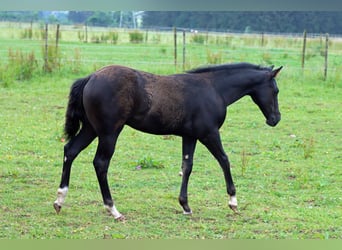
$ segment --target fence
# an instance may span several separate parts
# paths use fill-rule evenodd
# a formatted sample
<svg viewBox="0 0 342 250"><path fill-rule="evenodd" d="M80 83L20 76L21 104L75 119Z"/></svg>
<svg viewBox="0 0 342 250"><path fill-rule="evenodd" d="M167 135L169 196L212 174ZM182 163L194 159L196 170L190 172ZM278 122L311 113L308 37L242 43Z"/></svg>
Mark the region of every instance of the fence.
<svg viewBox="0 0 342 250"><path fill-rule="evenodd" d="M3 28L0 53L5 62L9 60L8 49L14 50L19 49L25 52L35 51L39 62L44 64L43 68L46 72L51 70L49 63L52 57L58 57L58 65L71 64L75 67L90 64L93 69L108 64L120 64L147 69L154 65L158 66L173 67L178 71L205 64L212 64L241 61L247 61L259 64L267 64L284 65L288 68L322 72L322 77L326 79L329 72L341 70L342 38L335 35L319 34L282 34L256 33L252 34L223 32L211 32L185 29L181 28L157 28L141 30L115 29L84 26L70 26L27 24L17 24L9 23ZM134 41L131 37L133 33L140 34L139 39ZM55 47L55 52L49 52L49 47Z"/></svg>

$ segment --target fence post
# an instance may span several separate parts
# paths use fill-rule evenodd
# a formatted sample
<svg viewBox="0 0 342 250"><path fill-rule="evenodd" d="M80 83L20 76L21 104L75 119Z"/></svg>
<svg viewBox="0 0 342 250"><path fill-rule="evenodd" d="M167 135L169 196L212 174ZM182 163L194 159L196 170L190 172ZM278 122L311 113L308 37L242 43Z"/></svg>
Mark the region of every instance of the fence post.
<svg viewBox="0 0 342 250"><path fill-rule="evenodd" d="M87 23L85 23L85 41L83 42L87 43L88 41L88 34Z"/></svg>
<svg viewBox="0 0 342 250"><path fill-rule="evenodd" d="M48 23L46 23L45 26L45 39L44 54L44 72L48 72Z"/></svg>
<svg viewBox="0 0 342 250"><path fill-rule="evenodd" d="M177 29L175 26L173 30L174 32L174 64L176 68L177 66Z"/></svg>
<svg viewBox="0 0 342 250"><path fill-rule="evenodd" d="M146 29L145 34L145 43L149 42L148 41L148 29Z"/></svg>
<svg viewBox="0 0 342 250"><path fill-rule="evenodd" d="M185 60L186 46L186 32L184 28L183 31L183 72L185 69Z"/></svg>
<svg viewBox="0 0 342 250"><path fill-rule="evenodd" d="M29 33L29 37L32 41L33 33L33 22L31 19L30 26Z"/></svg>
<svg viewBox="0 0 342 250"><path fill-rule="evenodd" d="M261 37L261 47L264 47L264 32L262 32Z"/></svg>
<svg viewBox="0 0 342 250"><path fill-rule="evenodd" d="M59 29L60 31L60 24L57 24L56 35L56 53L58 49L58 46L60 33Z"/></svg>
<svg viewBox="0 0 342 250"><path fill-rule="evenodd" d="M306 30L304 30L303 37L303 42L302 57L302 62L301 66L302 64L302 69L304 69L305 59L306 42L306 38L307 34Z"/></svg>
<svg viewBox="0 0 342 250"><path fill-rule="evenodd" d="M325 52L325 59L324 74L324 80L328 79L327 78L328 61L328 49L329 39L329 35L327 32L326 37Z"/></svg>

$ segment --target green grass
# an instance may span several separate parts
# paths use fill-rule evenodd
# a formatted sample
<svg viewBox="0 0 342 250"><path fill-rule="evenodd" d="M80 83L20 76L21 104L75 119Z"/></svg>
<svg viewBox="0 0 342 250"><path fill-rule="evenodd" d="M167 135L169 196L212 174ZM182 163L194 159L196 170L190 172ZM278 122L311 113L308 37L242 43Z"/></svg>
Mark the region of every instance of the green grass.
<svg viewBox="0 0 342 250"><path fill-rule="evenodd" d="M193 212L193 216L184 216L178 202L178 197L181 179L178 175L181 162L181 139L177 137L167 137L145 134L126 127L119 138L116 151L109 170L110 187L118 209L128 218L125 223L116 222L105 211L92 163L96 148L96 141L80 154L73 165L70 188L65 204L60 214L56 215L52 205L60 181L63 153L62 131L69 88L74 79L91 72L93 66L81 68L81 72L75 73L65 70L48 74L36 73L31 80L13 81L7 88L0 84L0 128L0 239L50 239L54 238L91 239L195 239L199 238L214 239L341 239L342 232L341 191L342 164L340 139L342 124L341 101L342 85L338 70L323 82L321 72L302 71L292 62L278 57L277 65L288 64L279 76L278 83L280 91L279 103L283 119L276 128L267 127L261 113L249 98L245 98L230 106L226 120L221 130L223 144L232 164L232 173L236 184L240 214L235 214L229 210L223 175L217 163L202 145L198 144L194 158L194 168L189 185L189 202ZM171 65L150 65L165 53L172 53L172 46L145 44L137 45L119 44L120 51L136 51L130 56L116 56L119 63L156 73L168 74L180 71ZM110 45L85 44L73 42L70 51L75 47L80 48L84 58L95 51L105 51ZM194 54L187 55L197 64L206 64L207 48L194 45ZM244 56L245 61L263 61L260 49L250 49ZM164 167L147 167L137 171L136 166L144 160L148 163L157 163ZM21 40L14 39L3 48L20 46ZM223 49L219 46L209 48L215 52ZM95 58L102 59L108 56L104 53ZM142 57L147 64L137 63ZM270 47L266 52L273 55Z"/></svg>

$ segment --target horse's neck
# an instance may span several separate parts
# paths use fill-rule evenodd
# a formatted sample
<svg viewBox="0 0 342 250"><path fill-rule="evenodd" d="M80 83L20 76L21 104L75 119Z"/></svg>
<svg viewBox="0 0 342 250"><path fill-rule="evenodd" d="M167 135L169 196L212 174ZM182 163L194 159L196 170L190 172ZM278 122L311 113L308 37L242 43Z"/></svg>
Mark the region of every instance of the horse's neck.
<svg viewBox="0 0 342 250"><path fill-rule="evenodd" d="M248 94L249 90L248 82L243 80L237 79L232 77L231 79L226 79L223 81L218 81L214 82L215 87L218 93L223 99L226 106L227 106L237 101L243 97Z"/></svg>

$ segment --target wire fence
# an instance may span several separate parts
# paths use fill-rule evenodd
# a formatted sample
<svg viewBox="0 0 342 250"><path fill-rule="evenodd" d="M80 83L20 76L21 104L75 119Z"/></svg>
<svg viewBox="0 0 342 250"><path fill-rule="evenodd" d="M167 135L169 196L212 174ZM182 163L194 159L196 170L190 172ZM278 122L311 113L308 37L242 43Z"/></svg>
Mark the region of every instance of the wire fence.
<svg viewBox="0 0 342 250"><path fill-rule="evenodd" d="M151 70L162 67L174 67L179 71L206 64L215 64L245 61L258 64L274 65L283 65L289 68L300 70L335 72L341 70L342 60L342 36L321 34L306 34L305 40L303 34L282 34L268 33L210 32L203 30L193 30L181 28L166 28L156 27L140 30L121 29L93 27L82 25L49 25L46 33L44 24L10 23L1 23L3 33L0 36L0 52L3 64L10 60L9 50L19 50L26 54L34 51L39 64L46 64L47 52L46 45L58 48L59 65L75 64L79 67L89 66L93 69L109 64L119 64ZM140 40L134 42L130 36L135 33L140 35ZM116 35L115 41L109 35Z"/></svg>

